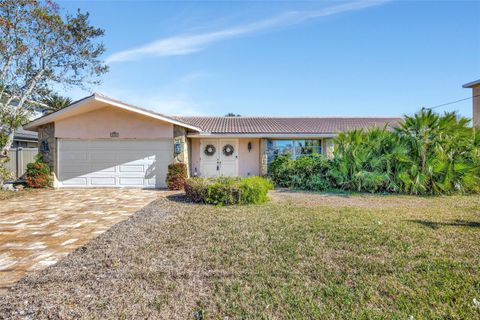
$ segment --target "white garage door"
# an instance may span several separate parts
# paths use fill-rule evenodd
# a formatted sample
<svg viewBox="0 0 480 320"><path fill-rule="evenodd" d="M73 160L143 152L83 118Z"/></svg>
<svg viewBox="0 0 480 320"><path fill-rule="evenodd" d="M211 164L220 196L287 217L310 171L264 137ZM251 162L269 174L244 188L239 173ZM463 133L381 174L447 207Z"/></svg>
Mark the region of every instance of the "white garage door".
<svg viewBox="0 0 480 320"><path fill-rule="evenodd" d="M59 187L127 187L160 188L166 186L165 181L168 165L173 161L173 140L73 140L59 139L58 143L59 161Z"/></svg>

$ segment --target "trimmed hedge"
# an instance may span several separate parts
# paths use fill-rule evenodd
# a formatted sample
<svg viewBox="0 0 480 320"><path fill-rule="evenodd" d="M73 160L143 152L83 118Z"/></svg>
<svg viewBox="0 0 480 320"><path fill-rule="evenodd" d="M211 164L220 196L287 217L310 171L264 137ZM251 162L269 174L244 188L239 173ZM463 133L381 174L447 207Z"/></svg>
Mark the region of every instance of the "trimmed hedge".
<svg viewBox="0 0 480 320"><path fill-rule="evenodd" d="M34 163L28 163L27 168L25 175L25 181L28 187L33 188L44 188L51 187L52 183L52 180L50 168L42 159L41 155L36 155Z"/></svg>
<svg viewBox="0 0 480 320"><path fill-rule="evenodd" d="M191 178L185 181L185 191L186 195L191 201L217 205L252 204L265 203L268 199L267 194L269 190L273 189L273 184L267 179L256 176L245 178L232 178L228 177L210 178Z"/></svg>
<svg viewBox="0 0 480 320"><path fill-rule="evenodd" d="M166 180L167 185L169 190L182 190L184 187L185 181L187 178L187 168L186 164L182 163L174 163L176 164L172 164L168 165L168 170Z"/></svg>

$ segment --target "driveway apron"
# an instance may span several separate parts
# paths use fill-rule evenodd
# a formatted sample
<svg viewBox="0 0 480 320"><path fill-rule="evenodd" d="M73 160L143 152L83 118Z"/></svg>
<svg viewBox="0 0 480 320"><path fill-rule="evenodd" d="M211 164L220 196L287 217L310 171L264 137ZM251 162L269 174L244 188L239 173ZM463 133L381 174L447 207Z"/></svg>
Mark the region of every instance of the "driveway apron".
<svg viewBox="0 0 480 320"><path fill-rule="evenodd" d="M0 288L4 289L12 285L31 271L43 269L55 263L70 252L83 245L115 224L124 220L158 197L162 193L155 190L127 189L61 189L33 192L11 199L0 201Z"/></svg>

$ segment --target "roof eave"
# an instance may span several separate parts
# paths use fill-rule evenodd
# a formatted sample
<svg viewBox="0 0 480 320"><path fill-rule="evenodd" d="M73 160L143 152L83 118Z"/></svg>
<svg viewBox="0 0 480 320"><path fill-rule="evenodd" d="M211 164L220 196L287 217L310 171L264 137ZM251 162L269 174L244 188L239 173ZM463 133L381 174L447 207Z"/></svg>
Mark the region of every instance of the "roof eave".
<svg viewBox="0 0 480 320"><path fill-rule="evenodd" d="M186 128L195 131L199 132L202 130L199 128L191 125L147 110L136 107L114 100L108 98L94 93L91 95L76 101L67 107L32 121L24 126L25 129L35 131L41 125L53 122L61 115L76 109L80 108L88 102L93 100L106 103L106 104L130 111L163 121Z"/></svg>
<svg viewBox="0 0 480 320"><path fill-rule="evenodd" d="M190 138L333 138L337 136L337 133L214 133L202 132L198 134L188 134L187 137Z"/></svg>
<svg viewBox="0 0 480 320"><path fill-rule="evenodd" d="M462 86L464 88L472 88L478 86L480 86L480 79L478 80L467 83Z"/></svg>

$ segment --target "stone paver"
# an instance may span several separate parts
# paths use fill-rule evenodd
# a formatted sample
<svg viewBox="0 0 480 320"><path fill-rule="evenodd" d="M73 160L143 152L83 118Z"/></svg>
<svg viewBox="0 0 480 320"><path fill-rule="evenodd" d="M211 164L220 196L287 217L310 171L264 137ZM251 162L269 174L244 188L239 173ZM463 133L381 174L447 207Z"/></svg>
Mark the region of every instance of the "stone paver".
<svg viewBox="0 0 480 320"><path fill-rule="evenodd" d="M132 189L63 189L40 191L6 200L0 202L0 288L7 288L33 270L40 270L54 264L70 252L107 230L113 225L126 219L131 215L161 195L163 191Z"/></svg>

